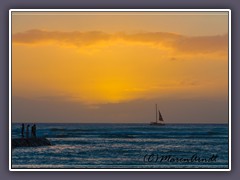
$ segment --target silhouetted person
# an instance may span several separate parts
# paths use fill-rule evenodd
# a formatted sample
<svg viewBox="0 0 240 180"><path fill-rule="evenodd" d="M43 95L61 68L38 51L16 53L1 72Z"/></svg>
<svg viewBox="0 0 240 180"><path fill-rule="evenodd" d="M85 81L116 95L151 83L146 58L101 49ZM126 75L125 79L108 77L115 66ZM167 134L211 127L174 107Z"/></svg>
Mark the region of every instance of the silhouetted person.
<svg viewBox="0 0 240 180"><path fill-rule="evenodd" d="M31 131L32 129L31 133L31 136L34 138L36 138L36 125L35 124L33 125Z"/></svg>
<svg viewBox="0 0 240 180"><path fill-rule="evenodd" d="M23 123L22 122L21 135L23 139L24 137L24 130L25 128Z"/></svg>
<svg viewBox="0 0 240 180"><path fill-rule="evenodd" d="M34 137L36 138L37 137L36 134L36 124L34 124Z"/></svg>
<svg viewBox="0 0 240 180"><path fill-rule="evenodd" d="M31 125L27 125L26 134L26 138L29 138L29 126Z"/></svg>
<svg viewBox="0 0 240 180"><path fill-rule="evenodd" d="M31 136L33 139L34 135L34 124L31 128Z"/></svg>

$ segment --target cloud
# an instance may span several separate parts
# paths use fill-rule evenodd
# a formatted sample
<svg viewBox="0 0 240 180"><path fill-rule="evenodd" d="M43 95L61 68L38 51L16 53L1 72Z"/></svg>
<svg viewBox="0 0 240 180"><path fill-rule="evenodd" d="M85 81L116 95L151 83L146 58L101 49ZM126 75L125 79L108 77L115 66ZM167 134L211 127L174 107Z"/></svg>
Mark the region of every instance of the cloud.
<svg viewBox="0 0 240 180"><path fill-rule="evenodd" d="M34 44L51 43L63 45L65 44L67 45L71 45L79 47L94 44L100 41L107 41L110 39L110 35L109 35L105 33L96 31L86 32L80 32L76 31L72 32L49 31L44 30L40 30L34 29L36 30L32 30L26 31L22 33L18 33L13 35L13 43L28 44Z"/></svg>
<svg viewBox="0 0 240 180"><path fill-rule="evenodd" d="M51 31L35 29L36 30L31 30L14 34L12 38L14 44L29 45L37 45L52 44L64 46L70 46L78 48L91 47L102 47L121 44L126 45L144 45L149 46L154 48L158 48L164 51L171 52L176 52L186 54L207 54L211 53L224 54L226 55L228 51L228 35L202 36L195 37L185 36L179 34L166 32L143 32L128 34L123 32L115 33L111 34L100 31L93 31L83 32L77 31L69 32L55 31Z"/></svg>
<svg viewBox="0 0 240 180"><path fill-rule="evenodd" d="M186 37L182 38L179 40L174 44L175 48L179 50L179 51L196 53L200 52L204 53L221 52L227 52L228 48L228 36L226 35L219 35L215 36L211 36L193 37Z"/></svg>

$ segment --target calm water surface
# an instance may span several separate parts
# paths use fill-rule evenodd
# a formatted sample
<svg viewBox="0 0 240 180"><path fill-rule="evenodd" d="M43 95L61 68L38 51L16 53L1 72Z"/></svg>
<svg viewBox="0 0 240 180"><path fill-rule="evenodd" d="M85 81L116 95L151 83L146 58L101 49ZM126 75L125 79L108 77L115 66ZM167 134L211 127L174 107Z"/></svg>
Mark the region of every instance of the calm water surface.
<svg viewBox="0 0 240 180"><path fill-rule="evenodd" d="M228 168L228 124L171 124L164 126L151 126L147 124L37 124L37 133L38 137L46 137L52 142L53 146L26 148L17 148L12 151L12 168ZM179 158L187 159L191 158L194 154L201 158L209 158L213 155L217 155L216 161L206 162L181 162L159 161L164 156L170 156L174 159ZM16 138L21 136L21 124L12 124L12 138ZM160 159L156 161L148 157L152 154Z"/></svg>

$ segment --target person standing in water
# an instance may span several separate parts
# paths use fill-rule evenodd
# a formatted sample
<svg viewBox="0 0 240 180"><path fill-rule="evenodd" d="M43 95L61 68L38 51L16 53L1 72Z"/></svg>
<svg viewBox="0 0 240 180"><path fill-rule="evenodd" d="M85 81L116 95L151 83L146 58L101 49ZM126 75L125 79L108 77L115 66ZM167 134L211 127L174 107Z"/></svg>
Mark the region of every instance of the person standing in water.
<svg viewBox="0 0 240 180"><path fill-rule="evenodd" d="M31 138L34 138L34 124L31 128Z"/></svg>
<svg viewBox="0 0 240 180"><path fill-rule="evenodd" d="M36 139L36 124L34 124L34 136Z"/></svg>
<svg viewBox="0 0 240 180"><path fill-rule="evenodd" d="M24 132L25 126L24 128L24 123L22 123L21 133L21 137L24 138Z"/></svg>
<svg viewBox="0 0 240 180"><path fill-rule="evenodd" d="M29 138L29 126L31 125L27 125L26 134L26 138Z"/></svg>
<svg viewBox="0 0 240 180"><path fill-rule="evenodd" d="M36 126L35 123L32 127L31 132L31 136L34 138L36 138Z"/></svg>

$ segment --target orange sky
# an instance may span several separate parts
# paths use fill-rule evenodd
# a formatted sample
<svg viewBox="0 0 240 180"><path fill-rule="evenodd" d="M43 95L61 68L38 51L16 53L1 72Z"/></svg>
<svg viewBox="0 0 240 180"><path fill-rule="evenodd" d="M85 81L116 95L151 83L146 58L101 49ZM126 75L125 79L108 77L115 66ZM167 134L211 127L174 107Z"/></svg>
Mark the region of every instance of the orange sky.
<svg viewBox="0 0 240 180"><path fill-rule="evenodd" d="M71 122L117 122L109 117L107 121L103 113L100 120L88 115L94 113L100 113L98 109L107 104L114 106L139 101L143 103L149 102L161 104L161 100L172 102L178 99L192 100L194 105L200 99L206 99L224 103L220 108L227 106L228 90L228 14L224 12L174 12L170 13L158 12L138 12L134 13L106 12L77 12L73 13L67 12L58 13L36 12L14 12L12 16L12 87L13 97L22 98L49 105L49 98L60 103L80 104L85 111L80 113L74 112L75 115ZM227 122L227 108L224 112L223 118L219 120L216 107L216 117L208 111L203 118L211 117L210 122ZM41 109L33 115L36 121L50 121L55 117L53 112L49 112L49 117L41 117ZM16 110L13 121L31 120L32 116L24 116ZM132 113L123 122L138 122ZM168 115L172 118L169 122L180 122L174 121L175 115ZM121 105L119 112L126 113ZM191 122L192 115L186 118ZM196 111L200 108L196 105ZM113 115L113 112L106 112ZM16 105L16 109L21 108Z"/></svg>

